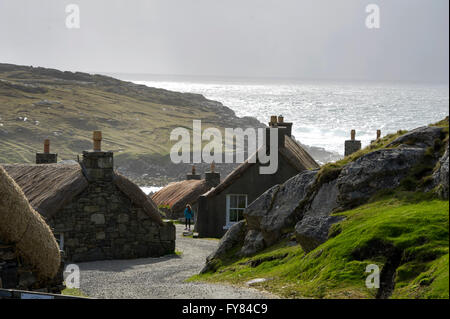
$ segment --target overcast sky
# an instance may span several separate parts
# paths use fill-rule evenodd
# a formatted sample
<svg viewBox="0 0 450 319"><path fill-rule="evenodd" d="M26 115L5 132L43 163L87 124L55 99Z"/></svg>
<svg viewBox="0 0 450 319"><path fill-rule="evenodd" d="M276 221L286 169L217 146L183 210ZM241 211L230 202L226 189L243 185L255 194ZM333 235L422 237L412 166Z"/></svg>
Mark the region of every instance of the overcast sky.
<svg viewBox="0 0 450 319"><path fill-rule="evenodd" d="M449 71L449 0L443 0L186 0L0 0L0 62L49 67L65 70L92 72L264 77L287 77L303 79L335 79L398 80L448 83ZM66 28L66 4L78 4L80 11L80 29ZM380 29L366 28L366 6L373 3L380 7Z"/></svg>

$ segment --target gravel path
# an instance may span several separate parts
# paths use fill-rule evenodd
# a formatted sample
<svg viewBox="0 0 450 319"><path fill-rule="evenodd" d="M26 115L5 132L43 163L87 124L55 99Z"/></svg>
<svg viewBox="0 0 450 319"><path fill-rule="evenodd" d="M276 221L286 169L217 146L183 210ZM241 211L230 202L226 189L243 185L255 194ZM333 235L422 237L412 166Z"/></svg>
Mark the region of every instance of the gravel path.
<svg viewBox="0 0 450 319"><path fill-rule="evenodd" d="M206 258L218 245L218 241L214 240L185 238L182 233L184 226L177 225L176 249L182 252L181 256L174 255L157 258L147 258L131 260L115 260L78 263L81 271L80 286L81 291L91 297L104 298L184 298L191 299L214 298L243 298L254 299L275 298L275 296L250 288L233 287L229 285L202 283L186 283L184 280L199 272L203 266Z"/></svg>

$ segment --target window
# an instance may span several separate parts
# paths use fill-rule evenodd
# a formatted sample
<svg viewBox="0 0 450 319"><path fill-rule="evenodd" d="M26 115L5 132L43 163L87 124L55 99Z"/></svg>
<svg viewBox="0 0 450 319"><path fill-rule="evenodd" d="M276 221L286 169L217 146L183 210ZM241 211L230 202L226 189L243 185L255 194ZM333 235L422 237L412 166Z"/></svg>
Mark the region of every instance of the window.
<svg viewBox="0 0 450 319"><path fill-rule="evenodd" d="M227 207L226 226L223 228L228 228L233 224L243 219L243 213L245 209L247 206L247 195L243 194L228 194L226 200L227 200L226 207Z"/></svg>

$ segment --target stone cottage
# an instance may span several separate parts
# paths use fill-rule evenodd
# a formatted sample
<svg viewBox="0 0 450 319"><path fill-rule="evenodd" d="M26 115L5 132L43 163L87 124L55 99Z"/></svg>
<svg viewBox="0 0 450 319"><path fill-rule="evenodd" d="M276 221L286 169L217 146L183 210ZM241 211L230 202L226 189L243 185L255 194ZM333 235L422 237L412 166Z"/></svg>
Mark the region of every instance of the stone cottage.
<svg viewBox="0 0 450 319"><path fill-rule="evenodd" d="M210 172L205 172L205 179L201 179L201 175L196 173L194 165L192 168L192 172L186 176L186 180L172 183L163 188L151 196L151 198L158 207L160 209L165 212L167 218L174 219L184 218L184 210L187 204L190 204L195 212L197 212L198 208L197 202L200 195L204 194L212 188L217 186L220 182L220 173L214 172L214 164L212 164ZM196 218L196 214L194 212L194 218Z"/></svg>
<svg viewBox="0 0 450 319"><path fill-rule="evenodd" d="M272 116L268 127L278 129L278 168L275 174L260 174L259 167L262 165L257 158L255 164L248 160L241 164L232 172L216 187L199 197L198 204L198 215L195 229L199 234L200 237L222 237L227 230L234 224L243 218L243 212L245 208L265 191L273 186L284 182L293 176L304 170L318 169L319 165L314 160L300 145L291 135L292 129L292 123L284 122L283 117Z"/></svg>
<svg viewBox="0 0 450 319"><path fill-rule="evenodd" d="M175 225L162 221L160 213L150 198L143 193L139 187L113 169L113 152L100 150L101 132L94 132L94 150L84 151L82 161L75 164L4 165L5 169L21 188L34 209L40 213L51 227L67 259L74 262L108 259L122 259L159 256L175 252Z"/></svg>

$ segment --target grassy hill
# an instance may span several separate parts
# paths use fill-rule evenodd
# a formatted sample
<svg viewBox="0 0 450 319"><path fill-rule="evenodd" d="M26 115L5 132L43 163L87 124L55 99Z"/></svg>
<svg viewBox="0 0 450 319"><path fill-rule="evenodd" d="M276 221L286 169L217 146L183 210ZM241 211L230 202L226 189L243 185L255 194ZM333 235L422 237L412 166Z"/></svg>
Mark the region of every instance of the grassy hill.
<svg viewBox="0 0 450 319"><path fill-rule="evenodd" d="M254 256L237 260L232 258L223 260L222 266L214 273L193 276L190 281L228 282L239 285L256 278L266 278L267 280L254 286L274 293L286 298L375 298L376 289L368 289L364 283L368 275L365 271L368 264L386 265L390 251L398 250L409 256L408 261L397 268L396 285L390 298L449 298L449 202L406 192L388 196L350 211L338 214L347 216L346 220L334 227L337 235L306 255L299 246L290 246L284 241ZM371 250L377 250L374 254Z"/></svg>
<svg viewBox="0 0 450 319"><path fill-rule="evenodd" d="M92 148L92 130L102 130L104 139L102 148L115 151L115 164L131 174L138 174L148 173L155 178L166 175L176 176L179 172L170 171L168 156L171 144L168 137L174 127L184 127L192 129L192 119L201 119L203 128L214 127L221 129L228 127L256 127L262 125L255 118L238 118L232 110L218 102L208 100L199 94L179 93L135 84L100 75L93 75L77 72L64 72L52 69L27 67L0 63L0 162L8 163L19 162L34 162L35 152L42 150L44 138L51 138L51 150L58 153L60 160L73 159L84 150Z"/></svg>

